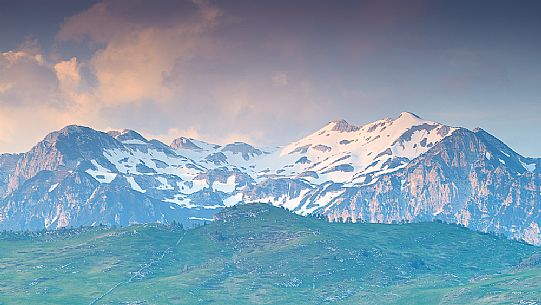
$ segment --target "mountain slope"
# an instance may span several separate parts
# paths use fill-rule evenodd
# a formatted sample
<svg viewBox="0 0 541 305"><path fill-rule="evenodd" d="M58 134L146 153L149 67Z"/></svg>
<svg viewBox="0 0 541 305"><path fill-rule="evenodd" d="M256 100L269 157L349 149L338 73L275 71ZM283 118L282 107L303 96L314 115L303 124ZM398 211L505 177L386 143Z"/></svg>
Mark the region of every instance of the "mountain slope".
<svg viewBox="0 0 541 305"><path fill-rule="evenodd" d="M484 131L471 132L466 130L459 130L424 155L414 160L402 170L393 175L386 175L372 185L358 188L350 188L322 211L331 221L336 220L342 221L353 220L369 222L414 222L438 219L448 222L462 224L473 229L488 232L502 233L510 237L524 239L531 243L539 244L541 241L539 232L541 195L541 176L539 160L525 159L517 154L500 150L507 147L494 148Z"/></svg>
<svg viewBox="0 0 541 305"><path fill-rule="evenodd" d="M334 182L355 185L365 184L369 182L367 177L376 177L382 174L395 171L405 166L408 162L424 153L441 140L453 133L456 129L437 123L424 120L411 113L402 113L398 118L381 120L362 126L354 126L343 120L331 122L321 129L296 142L289 144L274 154L258 162L257 166L263 169L267 167L272 173L282 177L294 177L311 171L316 175L306 174L302 176L313 184L317 184L330 180Z"/></svg>
<svg viewBox="0 0 541 305"><path fill-rule="evenodd" d="M0 301L9 304L58 304L62 303L107 304L383 304L510 304L526 304L541 299L541 269L539 248L450 225L435 223L396 225L366 224L335 224L308 217L301 217L268 205L244 205L223 210L211 224L187 231L178 228L152 225L113 229L99 227L37 234L7 233L0 234L0 263Z"/></svg>
<svg viewBox="0 0 541 305"><path fill-rule="evenodd" d="M6 194L9 182L14 171L18 161L22 154L11 154L5 153L7 154L0 154L0 194Z"/></svg>
<svg viewBox="0 0 541 305"><path fill-rule="evenodd" d="M4 184L0 184L0 229L28 229L55 228L103 223L121 225L153 222L168 223L175 221L188 225L208 219L219 210L236 204L264 202L283 207L302 215L321 214L331 221L372 222L413 222L439 220L461 224L476 230L495 233L541 245L541 160L522 156L482 129L470 130L442 125L405 112L394 119L384 119L358 127L343 121L334 121L302 139L279 148L258 148L242 142L219 145L188 138L179 138L169 146L157 140L149 140L132 130L101 132L86 127L70 126L51 134L24 155L4 156L6 166L0 171Z"/></svg>
<svg viewBox="0 0 541 305"><path fill-rule="evenodd" d="M167 201L167 196L175 196L183 185L179 185L186 176L190 177L189 186L193 184L191 178L204 172L192 161L176 154L166 145L156 140L148 141L138 134L128 130L118 133L102 133L86 127L76 126L69 126L59 131L51 133L27 153L22 155L10 176L10 181L0 207L0 229L31 230L50 229L72 226L103 224L130 225L128 224L179 221L189 225L189 217L208 218L214 213L185 207ZM170 175L171 168L180 168L178 175ZM150 188L148 194L144 188Z"/></svg>

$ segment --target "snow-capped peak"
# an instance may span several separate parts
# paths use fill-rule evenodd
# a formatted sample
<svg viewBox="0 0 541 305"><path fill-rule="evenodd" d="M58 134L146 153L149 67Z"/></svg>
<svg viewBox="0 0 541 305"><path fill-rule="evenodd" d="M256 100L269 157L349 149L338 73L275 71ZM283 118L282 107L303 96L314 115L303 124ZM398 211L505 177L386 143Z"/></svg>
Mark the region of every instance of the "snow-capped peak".
<svg viewBox="0 0 541 305"><path fill-rule="evenodd" d="M329 180L344 183L369 183L373 178L385 173L395 171L405 166L411 160L418 157L444 138L448 136L456 129L435 122L424 120L411 112L403 112L397 118L380 120L361 126L351 124L344 120L332 121L319 130L298 141L292 143L266 159L262 170L269 170L282 176L292 176L305 175L310 172L308 180L317 183Z"/></svg>
<svg viewBox="0 0 541 305"><path fill-rule="evenodd" d="M176 150L184 150L207 151L211 151L216 149L220 147L220 145L214 144L209 143L204 141L198 140L188 137L180 137L172 141L170 147Z"/></svg>
<svg viewBox="0 0 541 305"><path fill-rule="evenodd" d="M406 128L411 126L420 125L424 123L436 123L434 122L424 120L420 117L410 112L402 112L396 119L392 120L393 124L402 126Z"/></svg>
<svg viewBox="0 0 541 305"><path fill-rule="evenodd" d="M359 127L348 123L346 120L343 119L339 120L333 121L328 124L327 124L325 129L330 131L345 132L351 132L358 131Z"/></svg>
<svg viewBox="0 0 541 305"><path fill-rule="evenodd" d="M125 144L144 144L149 141L142 136L142 135L135 131L130 129L124 129L121 131L111 131L107 133L119 141L123 142Z"/></svg>
<svg viewBox="0 0 541 305"><path fill-rule="evenodd" d="M399 118L404 118L417 119L421 120L423 119L419 116L411 112L406 112L408 111L400 113Z"/></svg>
<svg viewBox="0 0 541 305"><path fill-rule="evenodd" d="M173 149L183 149L200 150L203 148L194 143L195 141L194 139L183 137L181 137L174 140L173 141L170 145Z"/></svg>

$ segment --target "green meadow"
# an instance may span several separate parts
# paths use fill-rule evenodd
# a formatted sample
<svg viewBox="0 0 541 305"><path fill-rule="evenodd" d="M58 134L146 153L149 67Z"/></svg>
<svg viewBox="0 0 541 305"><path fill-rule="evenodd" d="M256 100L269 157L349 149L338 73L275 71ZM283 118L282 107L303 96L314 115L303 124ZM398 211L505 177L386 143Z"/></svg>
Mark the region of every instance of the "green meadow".
<svg viewBox="0 0 541 305"><path fill-rule="evenodd" d="M473 231L453 225L430 223L398 225L329 223L321 219L301 217L268 205L258 204L232 207L222 211L215 222L187 230L175 225L140 225L123 228L95 227L36 233L0 233L0 304L284 304L541 304L541 249L527 244Z"/></svg>

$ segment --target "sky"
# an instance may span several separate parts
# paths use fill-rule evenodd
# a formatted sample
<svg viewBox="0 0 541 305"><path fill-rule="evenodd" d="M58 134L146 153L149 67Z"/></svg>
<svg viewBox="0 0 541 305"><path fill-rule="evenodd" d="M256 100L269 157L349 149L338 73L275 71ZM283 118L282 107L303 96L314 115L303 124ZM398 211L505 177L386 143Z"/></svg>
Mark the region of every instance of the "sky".
<svg viewBox="0 0 541 305"><path fill-rule="evenodd" d="M283 145L315 131L330 121L340 119L359 125L408 111L427 119L454 126L470 128L482 127L525 156L541 157L541 1L482 1L478 0L434 1L346 1L297 0L293 1L117 0L94 1L82 0L1 0L0 5L0 152L25 152L50 132L71 124L85 125L101 130L134 129L149 138L157 138L169 144L174 138L185 136L220 144L241 140L259 146Z"/></svg>

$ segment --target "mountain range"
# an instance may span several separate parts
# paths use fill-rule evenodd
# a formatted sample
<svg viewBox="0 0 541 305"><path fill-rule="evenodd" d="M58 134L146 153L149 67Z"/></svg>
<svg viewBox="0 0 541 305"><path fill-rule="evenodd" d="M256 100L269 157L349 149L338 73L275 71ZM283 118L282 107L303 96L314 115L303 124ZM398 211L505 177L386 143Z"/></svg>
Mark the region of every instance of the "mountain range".
<svg viewBox="0 0 541 305"><path fill-rule="evenodd" d="M422 119L411 113L405 112L393 119L384 119L361 126L352 125L343 120L329 122L319 130L295 142L277 148L260 148L241 142L219 145L184 137L178 138L168 145L157 140L150 140L133 130L102 132L86 127L72 125L51 133L24 154L0 154L0 230L36 230L104 224L124 226L139 223L164 223L179 222L187 225L211 220L216 213L225 207L246 203L267 203L285 208L300 215L319 215L333 222L401 223L439 221L458 224L479 231L492 233L541 245L541 159L522 156L484 130L453 127Z"/></svg>

